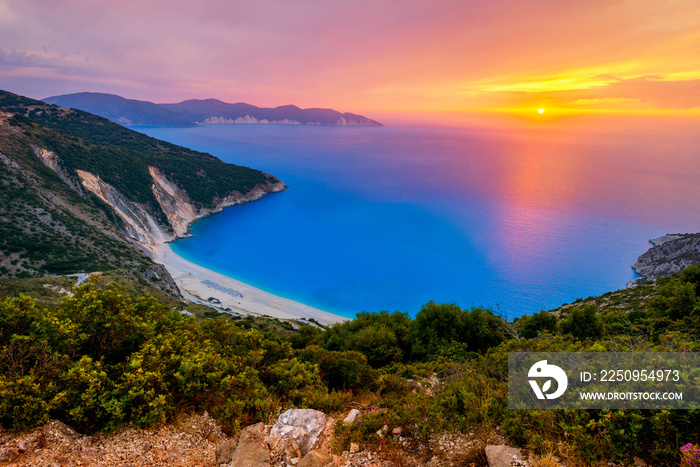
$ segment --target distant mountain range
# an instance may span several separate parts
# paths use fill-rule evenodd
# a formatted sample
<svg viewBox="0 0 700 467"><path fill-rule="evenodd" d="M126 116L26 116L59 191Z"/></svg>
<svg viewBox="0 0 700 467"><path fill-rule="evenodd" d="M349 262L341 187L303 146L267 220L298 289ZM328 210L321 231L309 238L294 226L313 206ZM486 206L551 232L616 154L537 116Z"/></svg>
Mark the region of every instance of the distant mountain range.
<svg viewBox="0 0 700 467"><path fill-rule="evenodd" d="M382 127L381 123L363 116L350 113L343 113L330 109L311 108L303 109L293 105L288 105L272 108L263 108L244 103L226 103L216 99L188 100L175 104L156 104L152 102L128 99L112 94L84 92L43 98L44 102L66 108L74 108L98 115L123 125L168 126L186 126L201 123L264 124L286 124Z"/></svg>
<svg viewBox="0 0 700 467"><path fill-rule="evenodd" d="M192 122L171 111L151 102L123 98L119 95L96 93L78 93L67 95L55 96L43 99L44 102L66 108L73 108L85 111L108 119L112 121L123 125L168 126L192 126Z"/></svg>

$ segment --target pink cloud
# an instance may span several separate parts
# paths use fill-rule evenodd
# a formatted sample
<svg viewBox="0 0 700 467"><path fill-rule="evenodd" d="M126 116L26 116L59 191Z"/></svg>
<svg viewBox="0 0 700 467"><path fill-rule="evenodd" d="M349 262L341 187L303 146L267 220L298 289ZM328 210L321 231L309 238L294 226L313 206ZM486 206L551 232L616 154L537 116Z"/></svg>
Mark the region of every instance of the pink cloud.
<svg viewBox="0 0 700 467"><path fill-rule="evenodd" d="M5 54L0 56L0 87L38 97L78 90L111 92L134 98L171 102L194 97L215 97L231 101L248 101L262 106L294 103L304 106L326 106L361 112L366 108L389 110L414 106L454 107L455 103L487 105L489 96L467 96L459 91L460 84L497 77L541 75L567 69L648 57L671 56L668 73L675 66L686 66L698 53L683 52L676 45L693 41L700 29L700 6L693 0L671 7L662 2L610 0L529 0L466 1L462 0L370 0L336 1L320 0L204 1L165 0L102 2L91 0L5 0L0 3L0 40ZM617 92L624 96L646 92L649 105L669 101L679 106L679 97L667 98L664 93L683 92L692 96L692 90L658 83L620 83ZM55 71L37 76L36 68L51 67ZM421 92L442 87L455 92Z"/></svg>

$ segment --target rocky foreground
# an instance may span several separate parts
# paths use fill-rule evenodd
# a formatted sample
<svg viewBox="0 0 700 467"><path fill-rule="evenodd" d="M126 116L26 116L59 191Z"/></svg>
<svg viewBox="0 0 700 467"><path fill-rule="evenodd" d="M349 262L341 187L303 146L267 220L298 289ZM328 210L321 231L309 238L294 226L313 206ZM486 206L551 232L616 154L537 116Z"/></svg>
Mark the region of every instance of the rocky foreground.
<svg viewBox="0 0 700 467"><path fill-rule="evenodd" d="M378 449L368 450L356 442L350 442L349 448L338 454L334 454L340 441L334 437L335 426L344 424L362 423L362 411L355 409L351 410L339 425L334 418L315 410L291 409L281 414L274 425L255 424L244 428L237 437L226 437L216 421L206 414L186 416L167 426L149 430L124 428L109 436L101 434L90 436L80 434L61 422L53 420L32 432L16 435L0 432L0 465L65 467L70 466L109 466L130 467L153 466L248 467L341 467L358 466L381 467L426 466L437 467L458 465L521 466L529 465L521 457L520 450L501 445L487 445L487 441L500 442L498 435L491 435L488 439L470 434L448 434L431 438L416 445L415 441L402 437L402 427L383 427L377 434L380 440Z"/></svg>

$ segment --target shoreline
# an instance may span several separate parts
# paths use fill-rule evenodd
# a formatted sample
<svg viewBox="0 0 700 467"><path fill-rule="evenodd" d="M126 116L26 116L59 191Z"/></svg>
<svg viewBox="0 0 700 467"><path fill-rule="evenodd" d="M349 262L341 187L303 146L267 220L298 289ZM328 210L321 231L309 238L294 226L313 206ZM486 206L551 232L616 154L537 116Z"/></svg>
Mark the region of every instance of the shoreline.
<svg viewBox="0 0 700 467"><path fill-rule="evenodd" d="M167 242L152 249L153 260L165 266L185 298L196 303L201 303L212 306L207 300L210 296L219 300L221 304L216 304L218 310L224 313L226 308L230 308L232 313L242 315L267 316L284 320L313 319L324 325L345 321L350 319L334 314L282 297L269 293L227 276L194 263L176 254Z"/></svg>

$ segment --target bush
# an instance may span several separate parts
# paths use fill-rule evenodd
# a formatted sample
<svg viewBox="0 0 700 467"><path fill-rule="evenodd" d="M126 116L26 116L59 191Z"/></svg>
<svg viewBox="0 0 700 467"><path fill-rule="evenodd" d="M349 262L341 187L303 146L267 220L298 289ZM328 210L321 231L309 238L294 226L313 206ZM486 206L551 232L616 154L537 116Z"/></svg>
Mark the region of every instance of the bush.
<svg viewBox="0 0 700 467"><path fill-rule="evenodd" d="M329 351L317 346L311 346L297 352L299 360L315 364L318 368L322 379L330 390L348 390L358 391L362 389L373 390L377 389L379 380L379 373L370 367L365 356L359 352L351 351L340 352L334 351Z"/></svg>
<svg viewBox="0 0 700 467"><path fill-rule="evenodd" d="M597 309L595 305L590 304L571 308L568 310L566 318L559 324L561 332L565 334L570 334L579 339L594 338L600 338L603 334L603 326L601 321L597 315Z"/></svg>
<svg viewBox="0 0 700 467"><path fill-rule="evenodd" d="M538 313L521 317L516 321L519 328L519 335L524 338L529 339L536 338L543 332L555 332L556 330L558 321L556 316L546 311L543 310Z"/></svg>
<svg viewBox="0 0 700 467"><path fill-rule="evenodd" d="M13 430L31 428L51 418L57 418L82 431L112 430L124 423L145 427L167 422L180 412L209 410L231 432L246 424L267 419L281 405L317 405L337 408L348 399L345 395L329 394L314 363L297 359L289 343L265 339L258 331L247 331L225 320L199 320L169 311L150 296L132 299L117 287L89 284L78 289L73 297L64 299L57 308L40 310L34 301L26 297L0 301L0 423ZM331 358L323 364L349 372L338 386L371 387L374 374L361 355L329 353Z"/></svg>
<svg viewBox="0 0 700 467"><path fill-rule="evenodd" d="M410 327L410 340L414 359L421 360L428 358L434 358L442 354L449 355L455 352L467 358L467 352L482 352L506 340L502 328L502 320L490 310L479 307L474 307L470 310L463 310L454 303L440 304L429 302L418 312ZM455 346L454 343L465 344L465 346ZM444 351L445 347L452 349Z"/></svg>
<svg viewBox="0 0 700 467"><path fill-rule="evenodd" d="M410 355L409 328L411 321L405 313L383 311L379 313L362 312L357 314L355 319L334 325L322 334L309 338L307 342L318 344L328 350L339 351L359 351L366 357L369 364L376 368L390 364L405 361ZM312 332L304 330L306 335Z"/></svg>

